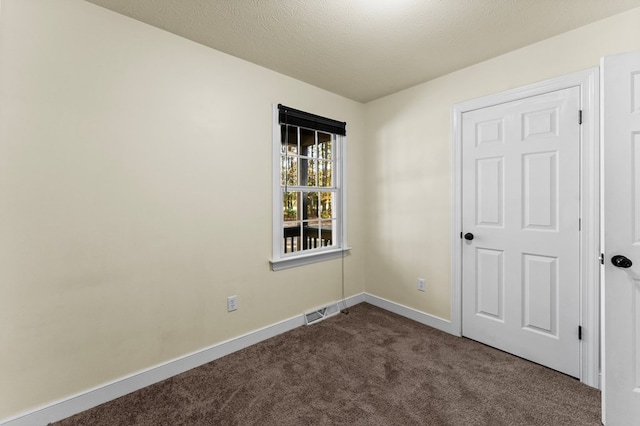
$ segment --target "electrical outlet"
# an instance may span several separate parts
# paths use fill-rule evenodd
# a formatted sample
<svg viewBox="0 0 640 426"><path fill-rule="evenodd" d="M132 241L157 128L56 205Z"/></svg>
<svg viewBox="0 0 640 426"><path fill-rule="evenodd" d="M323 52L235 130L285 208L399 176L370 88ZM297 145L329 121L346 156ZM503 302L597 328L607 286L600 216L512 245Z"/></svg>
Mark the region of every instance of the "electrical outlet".
<svg viewBox="0 0 640 426"><path fill-rule="evenodd" d="M233 296L229 296L227 299L227 308L228 312L234 311L238 309L238 305L237 296L235 295Z"/></svg>
<svg viewBox="0 0 640 426"><path fill-rule="evenodd" d="M423 278L418 278L417 283L417 289L424 292L425 290L425 279Z"/></svg>

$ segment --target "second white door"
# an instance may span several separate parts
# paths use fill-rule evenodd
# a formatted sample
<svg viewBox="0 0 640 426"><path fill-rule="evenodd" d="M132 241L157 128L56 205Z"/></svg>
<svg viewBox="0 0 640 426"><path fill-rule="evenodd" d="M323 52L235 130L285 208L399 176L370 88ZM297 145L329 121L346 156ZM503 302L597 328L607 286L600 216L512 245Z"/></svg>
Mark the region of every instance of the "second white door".
<svg viewBox="0 0 640 426"><path fill-rule="evenodd" d="M580 92L577 86L540 95L464 113L462 121L462 258L463 304L462 331L464 336L579 378L580 361L579 323L580 319L580 133L579 124Z"/></svg>
<svg viewBox="0 0 640 426"><path fill-rule="evenodd" d="M605 57L602 63L603 92L604 200L605 252L603 306L604 323L603 328L603 423L610 426L640 424L640 167L640 51Z"/></svg>

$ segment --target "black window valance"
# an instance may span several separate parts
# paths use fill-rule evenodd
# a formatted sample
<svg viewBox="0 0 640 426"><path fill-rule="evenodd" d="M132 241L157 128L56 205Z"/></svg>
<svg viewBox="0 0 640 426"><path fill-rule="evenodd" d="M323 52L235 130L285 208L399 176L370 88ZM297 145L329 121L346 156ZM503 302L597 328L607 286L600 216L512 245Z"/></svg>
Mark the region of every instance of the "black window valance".
<svg viewBox="0 0 640 426"><path fill-rule="evenodd" d="M280 124L287 124L335 134L346 136L346 123L298 110L280 104L278 105L279 113L279 120Z"/></svg>

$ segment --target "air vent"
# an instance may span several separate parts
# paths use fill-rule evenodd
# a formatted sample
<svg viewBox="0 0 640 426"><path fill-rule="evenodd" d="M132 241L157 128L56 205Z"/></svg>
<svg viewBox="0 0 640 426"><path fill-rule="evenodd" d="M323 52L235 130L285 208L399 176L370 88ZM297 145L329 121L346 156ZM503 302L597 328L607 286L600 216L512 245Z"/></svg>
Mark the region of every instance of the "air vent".
<svg viewBox="0 0 640 426"><path fill-rule="evenodd" d="M339 307L337 303L332 303L332 304L313 310L304 314L305 320L306 325L310 325L318 322L323 320L340 312Z"/></svg>

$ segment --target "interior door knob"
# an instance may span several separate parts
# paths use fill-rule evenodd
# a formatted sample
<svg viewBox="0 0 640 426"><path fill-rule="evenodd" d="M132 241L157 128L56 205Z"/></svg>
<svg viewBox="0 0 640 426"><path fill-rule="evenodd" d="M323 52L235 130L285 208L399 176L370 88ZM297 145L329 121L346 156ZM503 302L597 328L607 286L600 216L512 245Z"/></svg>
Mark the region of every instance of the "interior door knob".
<svg viewBox="0 0 640 426"><path fill-rule="evenodd" d="M464 236L465 239L469 241L473 240L474 239L474 235L471 233L466 233Z"/></svg>
<svg viewBox="0 0 640 426"><path fill-rule="evenodd" d="M614 266L622 268L628 268L632 266L632 261L624 256L622 255L616 255L611 258L611 261Z"/></svg>

